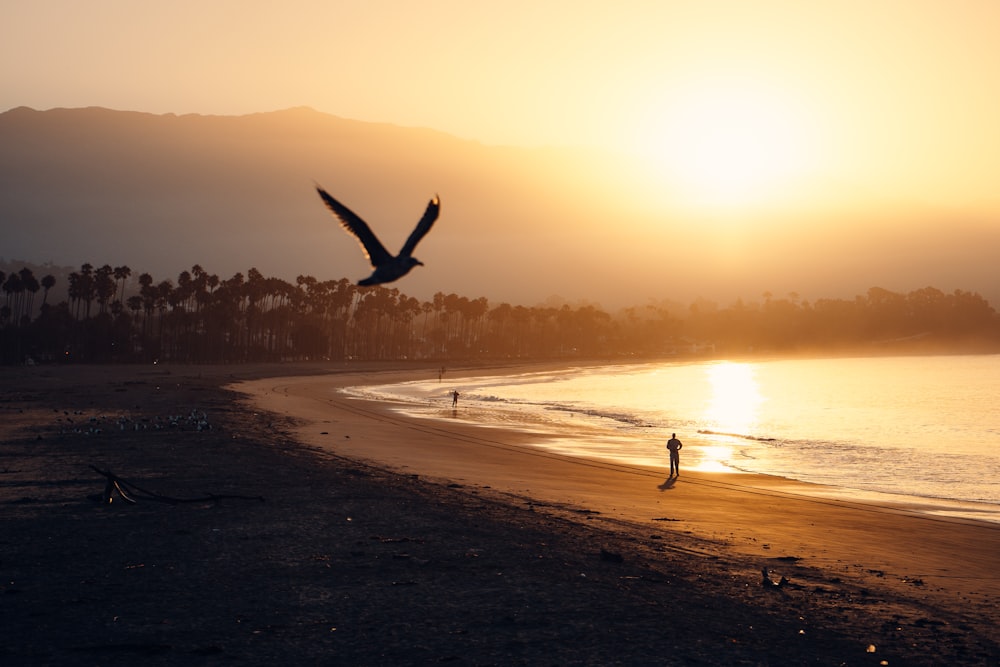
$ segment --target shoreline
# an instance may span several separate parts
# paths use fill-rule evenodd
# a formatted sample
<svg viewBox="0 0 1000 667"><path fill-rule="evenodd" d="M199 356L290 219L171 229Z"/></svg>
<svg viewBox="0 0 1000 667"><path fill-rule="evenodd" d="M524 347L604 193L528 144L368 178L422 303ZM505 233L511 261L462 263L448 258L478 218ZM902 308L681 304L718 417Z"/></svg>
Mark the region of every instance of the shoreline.
<svg viewBox="0 0 1000 667"><path fill-rule="evenodd" d="M0 625L7 633L0 650L4 665L99 663L138 658L151 665L317 663L335 660L357 664L819 664L995 664L1000 652L996 618L1000 532L985 522L930 519L909 511L806 498L790 483L763 478L753 486L728 483L726 475L688 474L667 488L660 470L637 471L531 452L531 435L457 423L431 424L394 414L390 407L337 396L328 387L437 371L413 365L323 364L219 367L73 367L17 369L0 377ZM88 467L94 464L164 495L202 500L175 504L95 502L105 481ZM198 430L179 417L204 410L213 428ZM118 420L164 428L118 429ZM205 493L232 496L235 500L205 500ZM447 371L479 375L482 366ZM96 422L105 432L84 430Z"/></svg>
<svg viewBox="0 0 1000 667"><path fill-rule="evenodd" d="M388 384L413 378L425 371L404 371L303 378L277 378L240 384L239 390L250 392L257 407L303 421L295 430L296 439L311 447L438 483L466 485L521 501L563 507L645 527L655 527L654 519L663 519L702 539L718 540L734 552L764 557L776 552L821 566L850 562L865 553L867 566L903 582L919 579L954 591L956 577L967 582L957 585L962 594L1000 596L996 572L1000 567L1000 524L963 517L946 517L927 514L928 504L905 499L884 506L855 499L829 498L818 485L753 473L686 473L667 486L663 470L559 455L531 448L532 433L440 420L428 421L400 414L391 403L343 397L331 389L368 383ZM914 533L923 533L919 544L914 544Z"/></svg>
<svg viewBox="0 0 1000 667"><path fill-rule="evenodd" d="M347 397L392 406L392 411L400 416L442 424L462 422L475 428L504 430L530 435L539 449L575 458L588 459L628 468L659 470L662 466L666 475L666 462L651 465L642 461L634 461L617 457L612 453L606 456L588 453L586 448L562 447L557 444L573 440L585 442L589 438L585 431L572 431L568 425L550 422L537 426L505 419L495 420L496 412L471 408L465 403L459 412L442 406L428 406L415 401L398 401L392 397L366 395L365 388L374 385L382 385L426 379L426 374L416 370L411 376L399 376L389 383L374 377L359 385L337 383L337 389L359 390L347 393ZM952 498L897 493L821 483L782 475L772 475L728 467L724 470L700 469L694 466L689 472L743 476L747 480L758 477L798 486L796 492L820 498L907 509L934 516L1000 523L1000 505ZM563 366L539 365L512 366L508 369L494 368L490 374L484 375L472 369L461 375L460 379L484 377L491 378L537 371L565 370L584 366ZM687 436L692 444L703 443L701 432ZM611 437L611 441L618 442L621 438Z"/></svg>

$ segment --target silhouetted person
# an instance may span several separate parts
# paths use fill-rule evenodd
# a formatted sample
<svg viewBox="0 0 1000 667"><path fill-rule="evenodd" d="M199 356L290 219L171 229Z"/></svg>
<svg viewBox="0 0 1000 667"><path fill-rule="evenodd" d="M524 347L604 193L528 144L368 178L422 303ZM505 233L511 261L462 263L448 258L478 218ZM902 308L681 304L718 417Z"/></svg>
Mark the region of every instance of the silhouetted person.
<svg viewBox="0 0 1000 667"><path fill-rule="evenodd" d="M670 470L670 476L679 476L679 451L683 446L680 440L677 439L674 432L665 447L669 450Z"/></svg>
<svg viewBox="0 0 1000 667"><path fill-rule="evenodd" d="M456 390L452 392L453 404L452 402L453 407L457 407L459 395L459 392Z"/></svg>

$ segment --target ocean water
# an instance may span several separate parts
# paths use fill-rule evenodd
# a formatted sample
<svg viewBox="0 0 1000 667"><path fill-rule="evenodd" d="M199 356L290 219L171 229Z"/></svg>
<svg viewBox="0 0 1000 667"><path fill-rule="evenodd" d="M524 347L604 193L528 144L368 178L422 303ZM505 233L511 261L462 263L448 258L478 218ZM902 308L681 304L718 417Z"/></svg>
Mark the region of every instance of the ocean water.
<svg viewBox="0 0 1000 667"><path fill-rule="evenodd" d="M572 456L596 457L626 464L668 468L664 444L673 432L683 441L682 470L753 472L830 486L832 493L850 497L913 500L939 504L939 512L1000 521L1000 355L935 356L676 362L579 368L517 375L421 381L346 390L356 396L402 402L400 409L414 416L436 419L464 419L481 425L528 429L539 434L537 446ZM453 409L451 391L460 392L458 407Z"/></svg>

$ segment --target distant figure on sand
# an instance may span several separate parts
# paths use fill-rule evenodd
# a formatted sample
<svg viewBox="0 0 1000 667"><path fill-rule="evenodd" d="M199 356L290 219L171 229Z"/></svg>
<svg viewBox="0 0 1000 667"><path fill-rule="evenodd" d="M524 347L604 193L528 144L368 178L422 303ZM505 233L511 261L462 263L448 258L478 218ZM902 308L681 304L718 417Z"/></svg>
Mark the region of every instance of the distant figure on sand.
<svg viewBox="0 0 1000 667"><path fill-rule="evenodd" d="M669 452L670 468L670 476L679 476L679 451L683 446L680 440L676 439L676 433L673 433L666 446Z"/></svg>
<svg viewBox="0 0 1000 667"><path fill-rule="evenodd" d="M456 389L452 393L452 398L453 400L452 405L453 407L457 407L459 395L459 393Z"/></svg>

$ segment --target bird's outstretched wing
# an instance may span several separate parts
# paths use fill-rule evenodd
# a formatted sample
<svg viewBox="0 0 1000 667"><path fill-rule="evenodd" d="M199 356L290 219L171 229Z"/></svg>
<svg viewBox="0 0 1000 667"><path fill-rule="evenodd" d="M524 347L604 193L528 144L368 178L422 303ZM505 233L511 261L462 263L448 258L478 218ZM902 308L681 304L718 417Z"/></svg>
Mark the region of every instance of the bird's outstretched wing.
<svg viewBox="0 0 1000 667"><path fill-rule="evenodd" d="M360 242L372 266L376 267L394 259L363 220L349 209L331 196L320 187L316 186L317 192L327 206L340 221L343 227L355 235Z"/></svg>
<svg viewBox="0 0 1000 667"><path fill-rule="evenodd" d="M421 219L406 241L400 252L400 257L411 256L416 246L419 242L429 231L439 215L440 209L440 198L436 195L429 203Z"/></svg>

